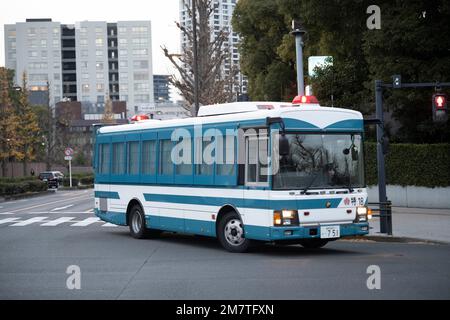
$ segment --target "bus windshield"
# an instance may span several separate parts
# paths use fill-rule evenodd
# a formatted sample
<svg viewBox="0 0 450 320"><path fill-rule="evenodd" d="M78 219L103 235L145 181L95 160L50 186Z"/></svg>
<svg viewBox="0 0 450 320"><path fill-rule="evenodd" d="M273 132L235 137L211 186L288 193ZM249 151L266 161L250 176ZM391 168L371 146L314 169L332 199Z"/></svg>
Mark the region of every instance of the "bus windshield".
<svg viewBox="0 0 450 320"><path fill-rule="evenodd" d="M348 188L351 192L353 188L364 187L364 167L363 156L362 139L361 134L291 134L286 134L289 141L290 148L288 156L280 156L279 167L278 171L273 175L273 188L285 190L288 189L299 189L305 191L311 189L327 189Z"/></svg>

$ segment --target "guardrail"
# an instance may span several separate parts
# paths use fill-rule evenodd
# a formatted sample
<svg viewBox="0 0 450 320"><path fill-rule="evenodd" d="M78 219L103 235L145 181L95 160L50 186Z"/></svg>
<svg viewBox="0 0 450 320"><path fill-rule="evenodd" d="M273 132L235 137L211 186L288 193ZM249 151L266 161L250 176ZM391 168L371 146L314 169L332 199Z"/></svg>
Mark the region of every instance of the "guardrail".
<svg viewBox="0 0 450 320"><path fill-rule="evenodd" d="M391 201L388 201L384 202L369 202L368 205L370 209L371 209L373 214L371 215L374 217L379 217L380 219L380 233L384 233L390 235L392 235L392 203Z"/></svg>

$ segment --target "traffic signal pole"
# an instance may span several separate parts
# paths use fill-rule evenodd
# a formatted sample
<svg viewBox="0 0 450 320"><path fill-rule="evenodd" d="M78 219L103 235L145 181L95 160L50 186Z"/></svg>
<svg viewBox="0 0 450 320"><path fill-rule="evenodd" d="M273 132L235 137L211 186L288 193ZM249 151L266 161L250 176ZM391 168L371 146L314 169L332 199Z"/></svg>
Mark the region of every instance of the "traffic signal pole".
<svg viewBox="0 0 450 320"><path fill-rule="evenodd" d="M399 89L402 88L420 88L433 87L435 88L450 87L450 82L445 82L441 83L437 82L433 83L401 83L401 76L398 75L394 77L393 84L385 84L380 80L375 80L375 97L377 125L377 157L378 189L380 208L380 233L384 233L392 235L392 212L388 207L387 201L388 201L386 189L385 157L384 142L385 137L384 128L383 96L383 88Z"/></svg>

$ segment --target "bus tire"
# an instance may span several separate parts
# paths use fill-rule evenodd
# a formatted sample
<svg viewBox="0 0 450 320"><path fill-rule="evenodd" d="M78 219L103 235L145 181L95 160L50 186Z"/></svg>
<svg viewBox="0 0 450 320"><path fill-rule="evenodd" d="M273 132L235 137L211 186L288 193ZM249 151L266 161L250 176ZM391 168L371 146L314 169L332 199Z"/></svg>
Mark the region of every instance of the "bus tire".
<svg viewBox="0 0 450 320"><path fill-rule="evenodd" d="M160 234L160 230L148 229L146 225L145 215L143 210L140 205L136 205L131 208L129 215L129 227L130 233L133 238L140 239L150 238L155 237Z"/></svg>
<svg viewBox="0 0 450 320"><path fill-rule="evenodd" d="M302 240L300 243L304 248L309 249L317 249L321 248L327 244L328 242L328 240L322 239L304 239L306 240Z"/></svg>
<svg viewBox="0 0 450 320"><path fill-rule="evenodd" d="M233 212L226 213L223 217L219 222L217 230L218 234L217 235L219 241L223 248L230 252L237 253L242 253L247 251L251 244L251 240L245 238L245 234L243 225L242 221L240 217L237 213L232 211Z"/></svg>

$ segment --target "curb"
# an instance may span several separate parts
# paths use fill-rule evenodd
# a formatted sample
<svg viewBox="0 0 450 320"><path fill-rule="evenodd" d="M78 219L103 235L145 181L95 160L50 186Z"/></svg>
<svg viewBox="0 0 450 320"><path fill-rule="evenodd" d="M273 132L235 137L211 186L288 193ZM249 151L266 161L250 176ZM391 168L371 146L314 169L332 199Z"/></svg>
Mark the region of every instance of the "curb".
<svg viewBox="0 0 450 320"><path fill-rule="evenodd" d="M365 236L358 236L341 239L344 240L367 241L380 242L403 243L411 244L412 243L418 243L434 245L449 245L450 243L442 241L433 240L416 238L408 237L400 237L384 235L367 235Z"/></svg>
<svg viewBox="0 0 450 320"><path fill-rule="evenodd" d="M11 196L4 197L0 197L0 202L5 202L13 200L18 200L27 198L31 198L35 197L42 196L54 193L57 190L49 190L45 191L39 192L20 194Z"/></svg>

